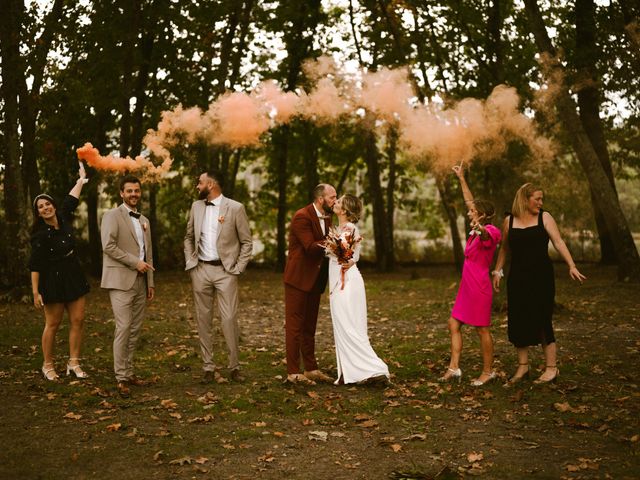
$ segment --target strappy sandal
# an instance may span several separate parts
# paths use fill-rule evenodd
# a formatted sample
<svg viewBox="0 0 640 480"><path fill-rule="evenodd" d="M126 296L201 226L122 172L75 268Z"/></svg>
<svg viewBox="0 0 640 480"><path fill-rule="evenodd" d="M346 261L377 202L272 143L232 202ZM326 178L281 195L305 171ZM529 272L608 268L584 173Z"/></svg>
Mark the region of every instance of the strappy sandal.
<svg viewBox="0 0 640 480"><path fill-rule="evenodd" d="M487 379L483 381L479 379L481 378L480 377L476 379L471 382L471 386L478 387L482 386L490 382L496 378L497 378L497 375L495 371L492 371L488 373L483 372L481 375L487 375Z"/></svg>
<svg viewBox="0 0 640 480"><path fill-rule="evenodd" d="M461 382L462 374L462 372L460 368L454 369L448 368L444 375L438 379L439 382L443 382L456 381L459 383Z"/></svg>
<svg viewBox="0 0 640 480"><path fill-rule="evenodd" d="M514 376L509 379L503 386L507 388L521 381L530 377L530 373L529 364L527 363L524 364L520 363L517 365L522 366L527 366L527 371L523 374L519 376L514 375Z"/></svg>
<svg viewBox="0 0 640 480"><path fill-rule="evenodd" d="M46 363L42 366L41 370L46 380L51 381L56 381L60 378L59 377L54 368L53 363Z"/></svg>
<svg viewBox="0 0 640 480"><path fill-rule="evenodd" d="M545 375L546 371L536 380L532 383L537 384L541 384L552 383L556 382L557 379L560 373L559 368L555 365L546 365L546 369L555 369L555 374L552 378L548 379L541 378Z"/></svg>
<svg viewBox="0 0 640 480"><path fill-rule="evenodd" d="M68 377L72 372L76 378L81 379L85 379L90 376L85 372L84 372L79 363L80 358L69 358L69 362L67 364L66 373ZM79 362L74 365L71 365L71 361Z"/></svg>

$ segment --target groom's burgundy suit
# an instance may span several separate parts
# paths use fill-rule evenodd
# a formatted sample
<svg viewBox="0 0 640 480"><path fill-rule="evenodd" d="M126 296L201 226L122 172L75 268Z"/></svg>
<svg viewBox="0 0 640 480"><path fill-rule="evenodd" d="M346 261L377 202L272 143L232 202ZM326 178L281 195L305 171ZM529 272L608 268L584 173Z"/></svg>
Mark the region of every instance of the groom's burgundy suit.
<svg viewBox="0 0 640 480"><path fill-rule="evenodd" d="M285 322L287 368L288 374L300 373L300 355L302 357L305 372L318 369L315 355L315 335L320 298L326 287L328 274L328 262L321 244L325 237L319 221L324 221L325 233L331 226L331 218L319 219L313 203L295 212L290 225L288 255L284 273L285 293Z"/></svg>

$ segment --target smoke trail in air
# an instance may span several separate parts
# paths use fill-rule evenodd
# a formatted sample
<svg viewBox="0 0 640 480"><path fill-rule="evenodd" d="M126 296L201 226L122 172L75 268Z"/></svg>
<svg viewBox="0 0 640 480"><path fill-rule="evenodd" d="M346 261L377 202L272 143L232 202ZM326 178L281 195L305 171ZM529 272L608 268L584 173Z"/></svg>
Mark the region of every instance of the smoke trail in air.
<svg viewBox="0 0 640 480"><path fill-rule="evenodd" d="M475 161L490 162L504 154L510 141L519 140L528 146L533 156L544 159L554 156L553 145L549 140L539 135L533 121L519 111L520 99L514 88L498 85L486 100L467 98L446 107L436 103L423 104L415 97L407 69L381 69L375 72L363 71L350 75L340 69L330 57L322 57L316 60L304 62L303 69L310 86L286 92L273 80L264 81L252 93L230 92L220 96L204 111L196 107L184 109L181 105L163 113L156 129L148 131L143 141L154 158L163 162L158 167L144 157L126 158L103 157L89 144L78 150L78 155L95 168L118 171L141 170L157 175L169 170L171 166L171 149L179 144L199 142L232 148L258 146L263 142L270 128L301 118L321 125L334 124L341 121L361 122L363 118L378 120L371 125L391 125L398 130L400 148L407 156L417 162L427 163L434 170L447 171L455 164Z"/></svg>

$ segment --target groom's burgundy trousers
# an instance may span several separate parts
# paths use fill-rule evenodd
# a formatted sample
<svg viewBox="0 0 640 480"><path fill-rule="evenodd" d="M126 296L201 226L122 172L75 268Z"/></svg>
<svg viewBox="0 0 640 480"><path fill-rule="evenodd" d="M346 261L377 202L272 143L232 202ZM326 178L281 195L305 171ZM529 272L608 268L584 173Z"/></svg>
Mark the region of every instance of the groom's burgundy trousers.
<svg viewBox="0 0 640 480"><path fill-rule="evenodd" d="M300 373L300 356L305 370L309 371L318 369L315 354L315 336L321 292L318 288L311 292L305 292L285 283L285 326L286 348L287 370L288 374Z"/></svg>

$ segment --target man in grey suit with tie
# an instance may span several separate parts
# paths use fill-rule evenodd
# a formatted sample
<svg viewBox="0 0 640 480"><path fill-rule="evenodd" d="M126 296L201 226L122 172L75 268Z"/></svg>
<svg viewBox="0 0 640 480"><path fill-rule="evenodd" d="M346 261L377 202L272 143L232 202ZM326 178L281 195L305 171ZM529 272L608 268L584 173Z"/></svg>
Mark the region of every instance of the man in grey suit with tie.
<svg viewBox="0 0 640 480"><path fill-rule="evenodd" d="M239 368L239 329L237 319L238 295L238 277L245 269L251 257L253 245L249 223L243 204L225 197L222 192L223 178L219 171L211 170L200 175L198 181L199 200L193 202L190 212L184 241L185 269L189 272L192 283L196 317L204 371L203 381L222 383L227 381L218 371L213 360L212 347L213 339L212 326L214 297L217 301L223 332L229 352L228 366L232 380L243 381Z"/></svg>
<svg viewBox="0 0 640 480"><path fill-rule="evenodd" d="M109 290L110 299L115 319L115 331L113 347L114 368L118 391L123 398L130 397L129 385L144 383L133 374L133 358L135 347L142 325L147 300L152 300L154 296L154 284L151 235L149 220L138 212L138 206L141 196L141 181L133 175L126 175L120 181L120 195L123 200L123 204L106 212L102 218L101 229L101 236L103 252L103 265L101 287Z"/></svg>

